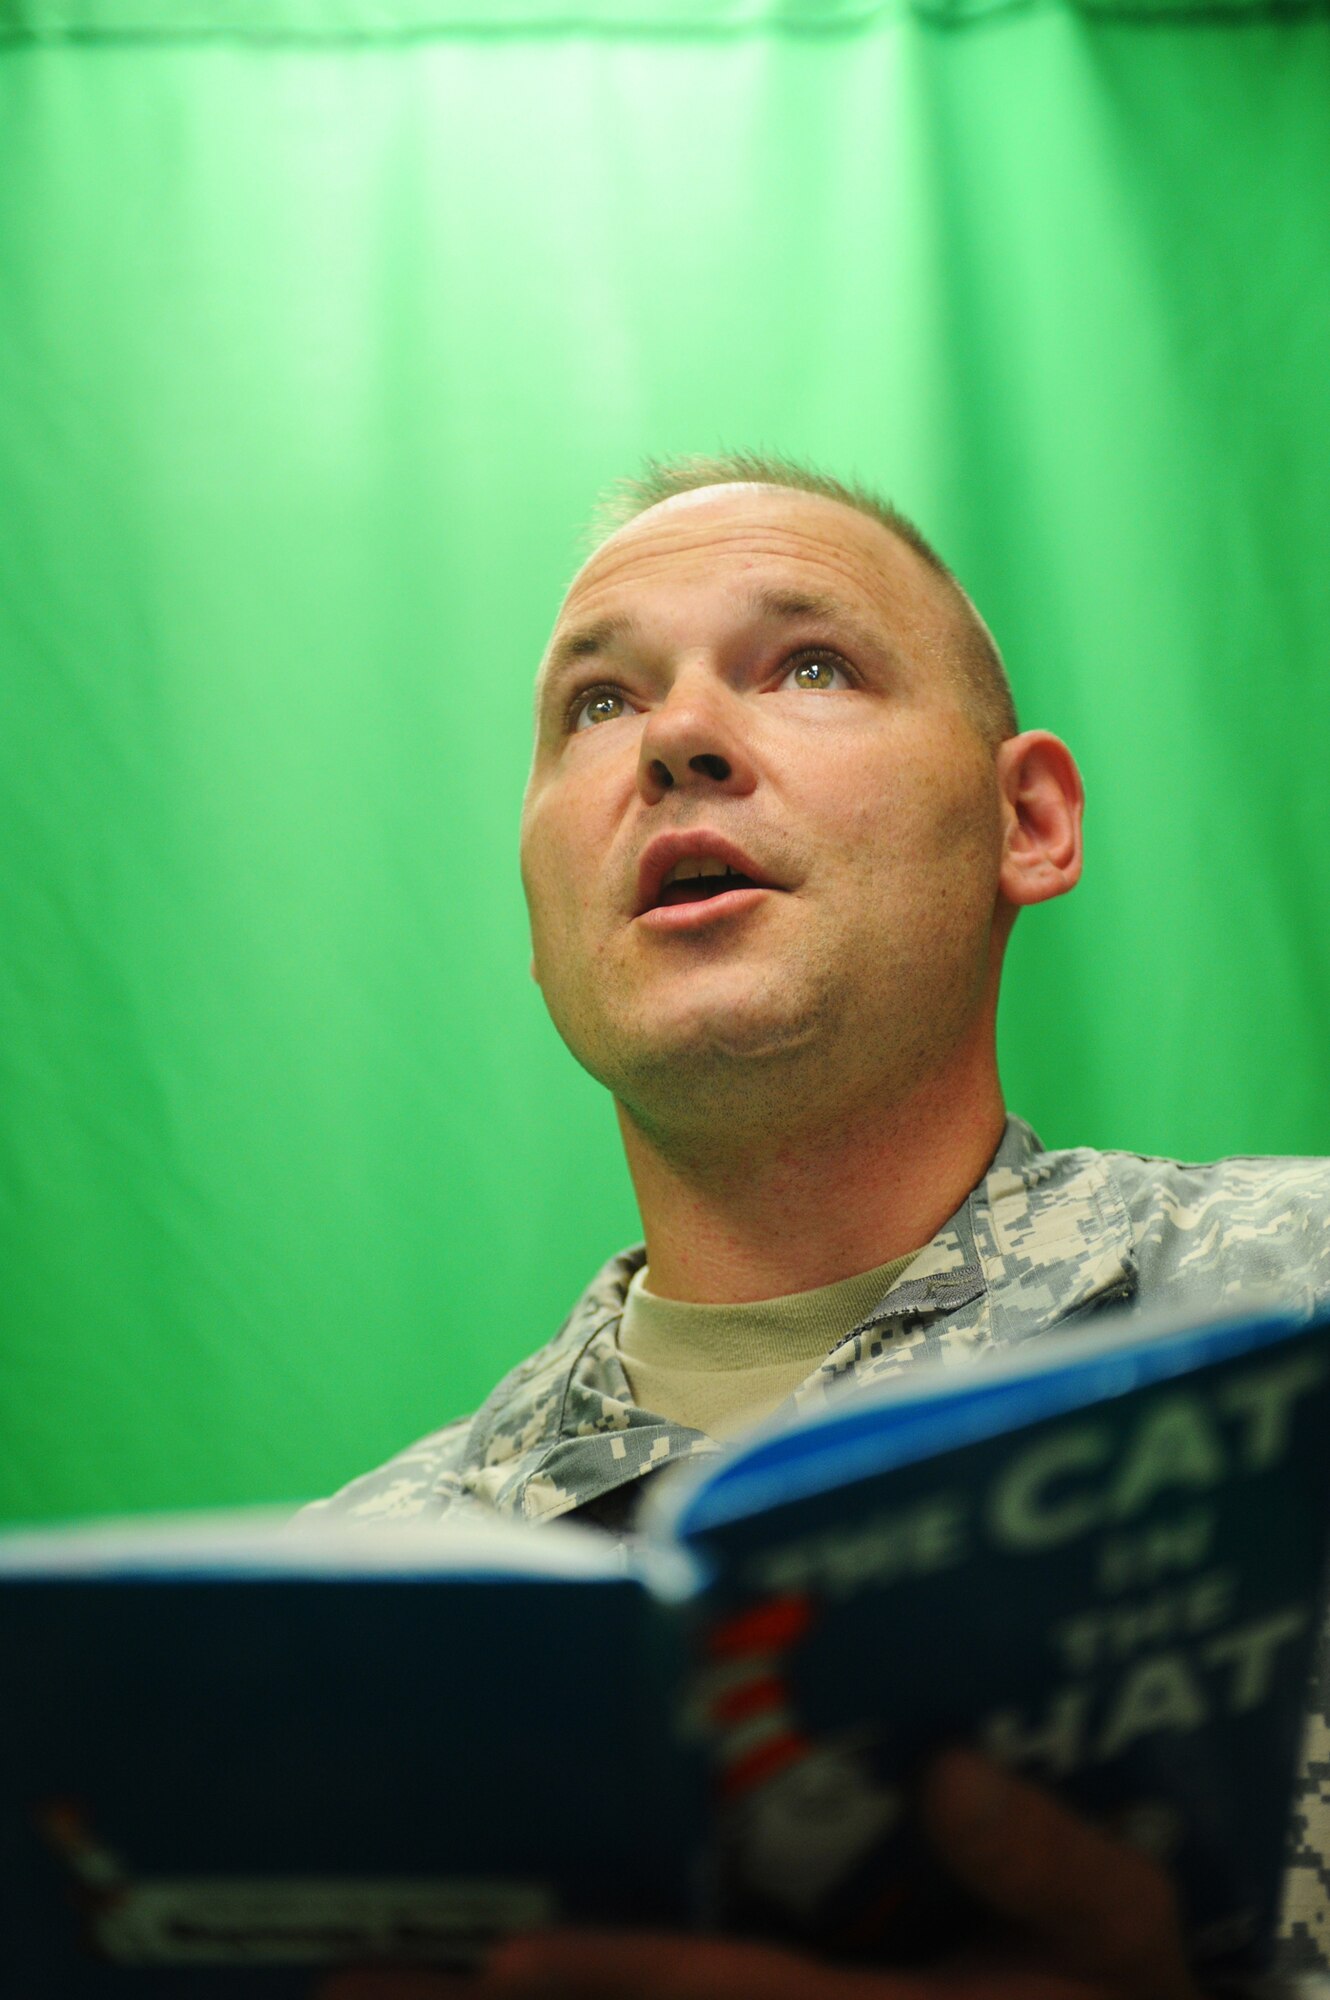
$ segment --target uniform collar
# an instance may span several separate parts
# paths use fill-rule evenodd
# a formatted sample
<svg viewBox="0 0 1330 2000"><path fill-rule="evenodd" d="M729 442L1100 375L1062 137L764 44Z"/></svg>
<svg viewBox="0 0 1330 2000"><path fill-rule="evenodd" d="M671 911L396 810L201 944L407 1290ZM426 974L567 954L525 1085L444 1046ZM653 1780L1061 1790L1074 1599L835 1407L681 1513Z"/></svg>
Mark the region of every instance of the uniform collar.
<svg viewBox="0 0 1330 2000"><path fill-rule="evenodd" d="M1136 1268L1127 1210L1102 1154L1087 1148L1048 1153L1029 1123L1009 1115L997 1151L967 1198L872 1309L789 1399L789 1413L808 1413L831 1397L899 1370L903 1359L957 1347L1006 1346L1135 1292ZM615 1254L593 1278L554 1340L505 1377L475 1415L468 1442L466 1484L487 1505L532 1521L569 1513L666 1462L717 1451L714 1441L635 1406L616 1344L629 1281L647 1260L642 1242Z"/></svg>

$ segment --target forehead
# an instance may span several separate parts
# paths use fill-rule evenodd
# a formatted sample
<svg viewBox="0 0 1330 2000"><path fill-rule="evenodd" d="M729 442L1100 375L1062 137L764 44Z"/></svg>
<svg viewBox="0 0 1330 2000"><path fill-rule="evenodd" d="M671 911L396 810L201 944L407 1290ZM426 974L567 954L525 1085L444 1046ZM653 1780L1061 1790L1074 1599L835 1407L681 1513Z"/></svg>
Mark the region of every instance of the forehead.
<svg viewBox="0 0 1330 2000"><path fill-rule="evenodd" d="M934 631L949 609L940 599L934 574L909 547L876 521L824 496L748 485L696 490L659 504L621 529L587 560L566 594L539 674L538 693L589 657L641 635L650 619L664 632L692 625L697 610L772 622L802 617L833 619L853 633L882 641L906 641Z"/></svg>

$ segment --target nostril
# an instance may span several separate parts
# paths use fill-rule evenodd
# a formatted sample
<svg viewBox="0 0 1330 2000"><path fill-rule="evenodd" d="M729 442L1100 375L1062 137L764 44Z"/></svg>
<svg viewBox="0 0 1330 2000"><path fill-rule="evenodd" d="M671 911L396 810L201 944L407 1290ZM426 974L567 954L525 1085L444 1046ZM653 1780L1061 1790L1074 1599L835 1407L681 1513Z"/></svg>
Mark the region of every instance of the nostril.
<svg viewBox="0 0 1330 2000"><path fill-rule="evenodd" d="M731 773L731 768L726 760L718 755L710 754L701 754L690 759L690 768L700 771L718 781L726 779Z"/></svg>
<svg viewBox="0 0 1330 2000"><path fill-rule="evenodd" d="M671 788L674 783L673 777L667 766L661 760L657 759L650 764L650 770L653 780L665 789Z"/></svg>

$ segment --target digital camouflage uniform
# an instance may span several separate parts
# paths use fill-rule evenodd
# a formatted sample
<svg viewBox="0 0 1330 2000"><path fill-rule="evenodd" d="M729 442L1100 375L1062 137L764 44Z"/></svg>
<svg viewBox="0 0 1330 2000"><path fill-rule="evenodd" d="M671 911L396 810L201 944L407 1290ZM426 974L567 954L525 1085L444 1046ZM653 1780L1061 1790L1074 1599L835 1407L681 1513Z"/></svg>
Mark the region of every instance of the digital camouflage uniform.
<svg viewBox="0 0 1330 2000"><path fill-rule="evenodd" d="M852 1386L881 1381L927 1356L963 1365L983 1354L1124 1306L1214 1315L1267 1293L1306 1315L1330 1300L1330 1158L1245 1156L1199 1164L1086 1147L1047 1152L1028 1123L1011 1116L985 1178L885 1294L783 1405L781 1414L809 1414ZM643 1477L665 1464L720 1449L711 1439L635 1406L615 1342L627 1286L647 1256L640 1243L614 1256L592 1281L553 1340L506 1375L478 1412L424 1438L306 1512L372 1522L481 1511L537 1523L564 1517L621 1533L629 1525ZM1330 1992L1330 1654L1325 1645L1312 1682L1282 1921L1278 1991Z"/></svg>

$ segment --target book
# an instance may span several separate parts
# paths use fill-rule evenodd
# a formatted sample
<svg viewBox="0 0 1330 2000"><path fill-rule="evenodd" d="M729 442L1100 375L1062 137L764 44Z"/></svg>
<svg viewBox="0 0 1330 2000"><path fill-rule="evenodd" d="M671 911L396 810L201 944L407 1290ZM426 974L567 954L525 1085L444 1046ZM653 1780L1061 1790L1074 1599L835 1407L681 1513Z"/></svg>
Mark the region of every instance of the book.
<svg viewBox="0 0 1330 2000"><path fill-rule="evenodd" d="M1210 1321L1117 1313L1000 1351L931 1360L652 1479L639 1534L621 1543L575 1525L457 1519L374 1526L261 1511L12 1530L0 1536L0 1847L8 1991L55 2000L159 1994L306 1996L333 1965L397 1961L465 1968L512 1931L563 1923L707 1930L759 1936L856 1962L921 1963L971 1936L983 1917L931 1857L916 1816L919 1775L946 1744L973 1744L1155 1857L1173 1874L1191 1960L1204 1981L1258 1973L1269 1961L1307 1694L1325 1611L1330 1531L1330 1314L1266 1298Z"/></svg>

